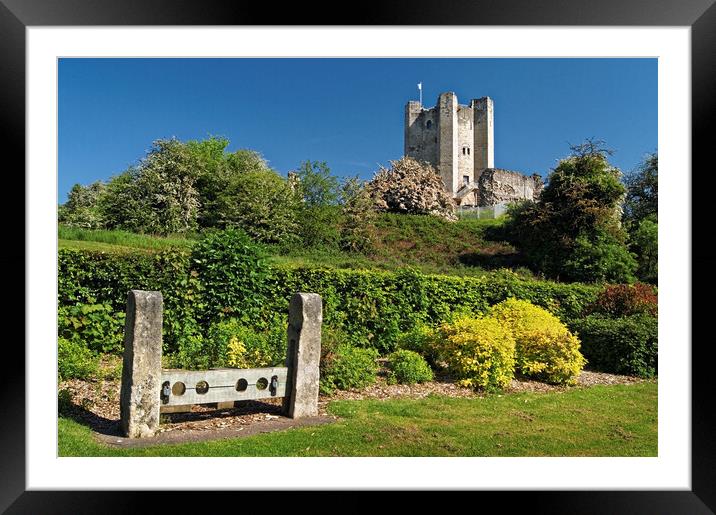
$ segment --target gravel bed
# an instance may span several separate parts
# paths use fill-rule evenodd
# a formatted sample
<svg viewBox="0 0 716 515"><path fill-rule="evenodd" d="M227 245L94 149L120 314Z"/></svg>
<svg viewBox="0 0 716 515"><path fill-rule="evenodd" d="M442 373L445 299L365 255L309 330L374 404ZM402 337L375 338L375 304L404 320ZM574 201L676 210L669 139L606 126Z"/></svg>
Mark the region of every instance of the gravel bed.
<svg viewBox="0 0 716 515"><path fill-rule="evenodd" d="M212 405L194 405L188 413L163 414L159 433L186 432L192 434L233 429L240 431L243 427L281 419L281 399L269 399L260 401L238 401L233 408L218 410ZM71 380L59 383L59 389L68 391L72 402L71 415L85 422L95 431L103 435L118 436L120 380L114 379L102 379L94 381ZM385 377L378 377L376 383L361 390L339 391L332 395L319 397L319 417L329 417L326 408L330 401L341 400L411 398L418 399L432 395L465 398L485 396L485 394L458 386L447 377L438 377L435 381L413 385L387 384ZM604 385L629 384L644 382L638 378L583 370L578 379L577 385L569 387L551 385L523 378L515 378L503 393L565 391L570 389Z"/></svg>

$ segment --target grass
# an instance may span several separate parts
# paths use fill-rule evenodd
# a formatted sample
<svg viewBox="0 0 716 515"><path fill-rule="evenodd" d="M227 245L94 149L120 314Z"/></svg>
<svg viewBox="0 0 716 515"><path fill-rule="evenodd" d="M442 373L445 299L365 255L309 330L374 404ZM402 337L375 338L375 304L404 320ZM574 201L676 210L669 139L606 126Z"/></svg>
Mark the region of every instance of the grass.
<svg viewBox="0 0 716 515"><path fill-rule="evenodd" d="M490 396L470 399L433 396L418 400L412 399L333 401L328 410L341 418L333 424L295 429L243 438L147 447L139 449L117 449L97 442L89 428L67 418L59 418L59 456L433 456L657 456L657 385L655 381L630 385L600 386L557 393L528 393Z"/></svg>
<svg viewBox="0 0 716 515"><path fill-rule="evenodd" d="M92 250L100 250L110 252L129 252L136 250L157 251L172 247L189 249L198 236L192 235L188 237L178 235L163 237L141 234L118 230L92 230L60 225L58 229L59 248L76 248Z"/></svg>
<svg viewBox="0 0 716 515"><path fill-rule="evenodd" d="M436 217L423 215L404 215L383 213L379 216L375 225L377 239L374 251L369 255L344 252L334 246L322 248L309 248L299 245L292 247L290 251L272 246L267 246L270 262L282 265L361 269L396 270L406 266L414 267L425 273L455 275L480 276L495 268L514 268L530 278L534 275L526 268L522 267L515 249L495 236L503 220L465 218L452 223ZM201 235L160 237L115 230L92 230L59 226L59 248L98 251L110 253L155 252L171 247L189 249Z"/></svg>
<svg viewBox="0 0 716 515"><path fill-rule="evenodd" d="M297 266L325 266L335 268L351 268L376 269L393 271L409 265L425 273L467 276L482 276L497 268L511 268L528 278L534 278L534 274L522 265L515 249L494 235L505 220L469 218L452 223L433 216L415 215L381 214L376 223L377 240L374 252L369 255L351 254L332 248L310 248L298 247L289 253L273 251L271 261L278 264Z"/></svg>

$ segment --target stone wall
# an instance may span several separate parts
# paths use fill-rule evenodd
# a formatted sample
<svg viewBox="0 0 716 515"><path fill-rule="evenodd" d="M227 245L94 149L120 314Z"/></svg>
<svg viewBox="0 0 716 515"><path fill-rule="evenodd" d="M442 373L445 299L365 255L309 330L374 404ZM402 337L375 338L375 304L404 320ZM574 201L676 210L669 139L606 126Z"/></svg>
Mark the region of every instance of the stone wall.
<svg viewBox="0 0 716 515"><path fill-rule="evenodd" d="M504 204L518 200L536 200L543 189L543 179L537 174L526 176L519 172L494 168L489 168L481 171L477 180L478 188L479 205L484 206L498 204Z"/></svg>

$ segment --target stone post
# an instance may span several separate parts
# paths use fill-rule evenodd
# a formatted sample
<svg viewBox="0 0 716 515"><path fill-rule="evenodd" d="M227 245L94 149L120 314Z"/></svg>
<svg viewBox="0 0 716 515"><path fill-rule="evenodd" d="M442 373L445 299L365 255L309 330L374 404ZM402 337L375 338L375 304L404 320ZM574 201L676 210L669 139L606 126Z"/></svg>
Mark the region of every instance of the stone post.
<svg viewBox="0 0 716 515"><path fill-rule="evenodd" d="M288 368L288 377L283 405L283 413L293 419L318 415L319 368L321 349L322 301L319 295L311 293L295 293L291 300L289 307L288 344L286 364Z"/></svg>
<svg viewBox="0 0 716 515"><path fill-rule="evenodd" d="M162 333L162 314L163 300L161 292L153 291L130 290L128 294L124 338L124 352L120 401L120 424L122 432L129 438L152 437L159 426L160 408Z"/></svg>

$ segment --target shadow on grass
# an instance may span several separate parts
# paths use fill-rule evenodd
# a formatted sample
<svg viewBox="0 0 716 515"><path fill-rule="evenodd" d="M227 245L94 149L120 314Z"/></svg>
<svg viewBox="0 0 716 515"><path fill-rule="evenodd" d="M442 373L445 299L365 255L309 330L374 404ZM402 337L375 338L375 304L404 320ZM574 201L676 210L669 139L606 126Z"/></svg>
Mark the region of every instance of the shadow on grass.
<svg viewBox="0 0 716 515"><path fill-rule="evenodd" d="M458 256L459 262L467 266L479 267L487 270L505 268L509 268L526 267L526 262L523 256L515 252L513 253L498 253L494 254L478 253L463 253Z"/></svg>
<svg viewBox="0 0 716 515"><path fill-rule="evenodd" d="M123 436L120 431L119 420L113 420L100 416L81 405L71 402L63 402L61 399L59 407L59 415L72 419L79 423L88 427L98 433L110 436Z"/></svg>
<svg viewBox="0 0 716 515"><path fill-rule="evenodd" d="M211 419L219 419L243 415L262 414L282 415L282 405L252 400L248 401L237 401L233 408L217 409L215 405L193 406L192 411L176 413L161 413L161 423L172 423L193 422ZM120 437L124 436L121 431L119 419L109 419L93 412L89 409L77 403L60 401L59 415L75 420L79 423L88 427L93 431L103 435Z"/></svg>

